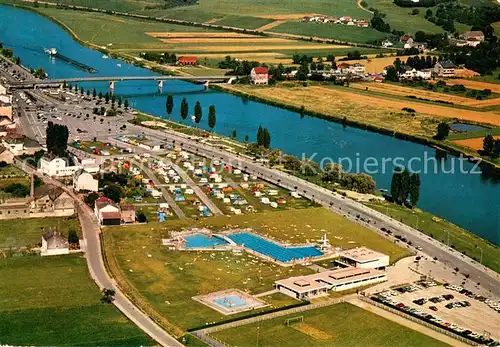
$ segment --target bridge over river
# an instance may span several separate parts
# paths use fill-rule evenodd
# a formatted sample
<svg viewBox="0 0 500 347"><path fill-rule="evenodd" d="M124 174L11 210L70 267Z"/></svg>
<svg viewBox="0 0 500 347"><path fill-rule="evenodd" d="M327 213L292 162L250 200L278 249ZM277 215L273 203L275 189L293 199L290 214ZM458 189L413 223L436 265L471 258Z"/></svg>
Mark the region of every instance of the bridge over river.
<svg viewBox="0 0 500 347"><path fill-rule="evenodd" d="M199 82L207 85L209 83L230 83L238 77L229 75L227 76L96 76L78 77L38 80L29 80L21 82L13 82L9 84L9 87L15 89L31 89L39 87L41 88L46 87L59 87L67 83L108 81L110 89L114 90L115 83L123 81L157 81L159 89L163 86L163 82L171 80L181 80Z"/></svg>

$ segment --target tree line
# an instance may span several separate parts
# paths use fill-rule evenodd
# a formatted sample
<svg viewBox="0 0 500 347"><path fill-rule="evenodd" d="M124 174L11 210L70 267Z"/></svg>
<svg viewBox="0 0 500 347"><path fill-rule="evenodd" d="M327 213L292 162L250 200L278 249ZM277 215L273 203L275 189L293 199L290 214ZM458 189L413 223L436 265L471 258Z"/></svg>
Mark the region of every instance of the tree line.
<svg viewBox="0 0 500 347"><path fill-rule="evenodd" d="M499 158L500 156L500 139L496 139L490 134L488 134L483 140L483 155L489 156L493 159Z"/></svg>

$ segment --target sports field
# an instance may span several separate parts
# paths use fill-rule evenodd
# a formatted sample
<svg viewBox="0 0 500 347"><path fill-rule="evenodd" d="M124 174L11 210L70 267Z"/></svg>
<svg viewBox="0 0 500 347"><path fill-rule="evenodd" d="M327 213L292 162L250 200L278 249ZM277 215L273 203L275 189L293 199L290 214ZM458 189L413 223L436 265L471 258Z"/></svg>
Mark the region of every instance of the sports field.
<svg viewBox="0 0 500 347"><path fill-rule="evenodd" d="M49 218L12 219L8 220L0 220L0 250L11 249L15 250L24 247L31 248L36 247L41 241L42 234L50 228L55 226L63 235L68 236L69 230L73 229L81 236L80 228L78 220L73 217L53 217Z"/></svg>
<svg viewBox="0 0 500 347"><path fill-rule="evenodd" d="M252 227L259 233L271 235L279 239L295 243L315 240L326 233L332 244L349 248L363 245L390 255L392 262L408 255L408 251L397 246L368 230L322 208L310 208L308 209L271 212L196 220L175 220L162 224L150 223L146 226L136 226L125 228L108 228L103 232L104 248L108 264L114 277L144 310L157 319L176 335L180 335L188 328L228 318L221 314L191 299L192 296L230 288L246 290L254 294L270 290L275 280L301 274L309 274L312 270L302 266L286 268L263 261L256 257L245 254L240 256L225 252L195 252L168 251L161 244L161 239L168 236L168 231L194 227L208 227L215 230L242 227ZM297 303L293 299L280 294L272 297L261 298L275 307Z"/></svg>
<svg viewBox="0 0 500 347"><path fill-rule="evenodd" d="M30 256L0 259L0 344L34 346L151 346L156 344L144 334L112 305L101 304L99 290L89 276L85 259L78 255L49 257Z"/></svg>
<svg viewBox="0 0 500 347"><path fill-rule="evenodd" d="M251 324L224 330L211 334L218 339L232 346L278 346L282 347L303 346L371 346L375 347L410 346L447 346L444 343L357 307L348 303L342 303L334 305ZM285 319L303 316L303 322L286 326Z"/></svg>

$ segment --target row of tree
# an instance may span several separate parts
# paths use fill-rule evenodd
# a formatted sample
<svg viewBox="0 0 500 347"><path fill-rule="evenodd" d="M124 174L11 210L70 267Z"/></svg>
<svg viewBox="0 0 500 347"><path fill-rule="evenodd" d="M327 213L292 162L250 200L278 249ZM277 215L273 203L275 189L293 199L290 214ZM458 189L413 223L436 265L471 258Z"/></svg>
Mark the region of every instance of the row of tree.
<svg viewBox="0 0 500 347"><path fill-rule="evenodd" d="M257 144L267 149L271 148L270 147L271 141L271 137L269 132L267 128L263 128L262 126L259 126L257 133Z"/></svg>
<svg viewBox="0 0 500 347"><path fill-rule="evenodd" d="M500 157L500 139L496 139L490 134L488 134L483 140L483 154L491 157L494 159Z"/></svg>
<svg viewBox="0 0 500 347"><path fill-rule="evenodd" d="M394 172L392 177L391 186L391 196L394 202L401 205L406 204L408 199L412 207L416 206L418 202L419 198L420 190L420 177L418 173L410 173L408 169L404 168L397 168Z"/></svg>

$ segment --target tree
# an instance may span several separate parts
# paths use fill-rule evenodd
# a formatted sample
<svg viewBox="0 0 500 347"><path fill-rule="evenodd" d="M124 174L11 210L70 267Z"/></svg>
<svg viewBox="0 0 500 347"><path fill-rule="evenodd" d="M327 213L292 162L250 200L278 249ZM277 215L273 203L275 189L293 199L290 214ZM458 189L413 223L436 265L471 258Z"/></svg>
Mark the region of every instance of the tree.
<svg viewBox="0 0 500 347"><path fill-rule="evenodd" d="M391 66L387 68L386 73L386 80L395 82L399 80L397 68L393 66Z"/></svg>
<svg viewBox="0 0 500 347"><path fill-rule="evenodd" d="M418 173L413 173L410 178L410 202L413 207L417 205L419 199L420 187L420 177Z"/></svg>
<svg viewBox="0 0 500 347"><path fill-rule="evenodd" d="M297 72L296 77L299 80L303 81L307 80L307 75L309 74L309 70L308 63L306 62L304 63L302 63Z"/></svg>
<svg viewBox="0 0 500 347"><path fill-rule="evenodd" d="M30 194L30 188L27 186L20 183L12 183L3 188L3 191L10 194L15 197L20 197L24 198Z"/></svg>
<svg viewBox="0 0 500 347"><path fill-rule="evenodd" d="M103 195L117 203L119 203L122 195L122 190L121 186L113 183L112 183L103 188Z"/></svg>
<svg viewBox="0 0 500 347"><path fill-rule="evenodd" d="M269 133L267 128L263 128L263 136L262 134L263 140L263 144L262 144L265 148L269 149L270 147L271 141L271 137Z"/></svg>
<svg viewBox="0 0 500 347"><path fill-rule="evenodd" d="M201 105L199 101L197 101L194 108L194 122L198 125L202 118L202 109Z"/></svg>
<svg viewBox="0 0 500 347"><path fill-rule="evenodd" d="M500 139L496 139L494 143L494 147L491 155L493 159L494 158L498 158L500 155Z"/></svg>
<svg viewBox="0 0 500 347"><path fill-rule="evenodd" d="M87 97L90 97L90 90L87 89L86 93Z"/></svg>
<svg viewBox="0 0 500 347"><path fill-rule="evenodd" d="M410 182L411 180L409 171L405 168L402 173L401 180L401 187L399 199L398 199L400 204L402 204L406 202L409 196L410 192Z"/></svg>
<svg viewBox="0 0 500 347"><path fill-rule="evenodd" d="M43 68L38 68L34 73L34 77L40 79L45 79L46 77L46 73Z"/></svg>
<svg viewBox="0 0 500 347"><path fill-rule="evenodd" d="M166 111L168 115L169 116L170 116L173 110L174 104L173 96L172 95L168 95L167 97L166 104Z"/></svg>
<svg viewBox="0 0 500 347"><path fill-rule="evenodd" d="M125 99L124 104L125 109L128 109L129 105L129 103L128 99Z"/></svg>
<svg viewBox="0 0 500 347"><path fill-rule="evenodd" d="M72 228L69 230L68 237L68 243L71 244L79 244L79 238L74 228Z"/></svg>
<svg viewBox="0 0 500 347"><path fill-rule="evenodd" d="M249 136L247 135L245 135L245 141L247 144L249 140Z"/></svg>
<svg viewBox="0 0 500 347"><path fill-rule="evenodd" d="M483 150L486 155L490 155L493 153L495 145L495 141L492 135L490 134L488 134L483 140Z"/></svg>
<svg viewBox="0 0 500 347"><path fill-rule="evenodd" d="M449 124L445 122L441 122L438 126L437 129L437 133L435 137L438 140L444 140L449 134L450 128Z"/></svg>
<svg viewBox="0 0 500 347"><path fill-rule="evenodd" d="M97 98L96 97L96 90L97 89L93 88L92 95L93 99Z"/></svg>
<svg viewBox="0 0 500 347"><path fill-rule="evenodd" d="M98 95L98 98L100 101L103 97L101 90Z"/></svg>
<svg viewBox="0 0 500 347"><path fill-rule="evenodd" d="M402 184L402 173L400 168L398 168L394 170L394 171L391 182L391 188L390 190L392 198L395 203L399 203L399 197L401 196Z"/></svg>
<svg viewBox="0 0 500 347"><path fill-rule="evenodd" d="M120 107L122 106L122 98L120 95L118 98L118 104L117 102L119 108Z"/></svg>
<svg viewBox="0 0 500 347"><path fill-rule="evenodd" d="M106 92L105 97L105 103L108 104L110 99L110 97L109 92Z"/></svg>
<svg viewBox="0 0 500 347"><path fill-rule="evenodd" d="M62 157L66 156L66 152L69 133L67 126L59 124L55 124L49 121L46 130L46 141L47 151L57 156Z"/></svg>
<svg viewBox="0 0 500 347"><path fill-rule="evenodd" d="M145 214L141 208L137 214L136 219L137 217L137 222L141 223L145 223L147 222L147 218Z"/></svg>
<svg viewBox="0 0 500 347"><path fill-rule="evenodd" d="M112 105L114 105L116 101L116 96L113 94L112 93L111 99Z"/></svg>
<svg viewBox="0 0 500 347"><path fill-rule="evenodd" d="M210 105L209 107L208 120L208 125L212 131L216 124L216 110L214 105Z"/></svg>
<svg viewBox="0 0 500 347"><path fill-rule="evenodd" d="M302 105L299 112L301 118L304 118L305 114L305 109L304 105Z"/></svg>
<svg viewBox="0 0 500 347"><path fill-rule="evenodd" d="M187 118L189 110L187 99L183 98L181 103L180 114L181 117L183 121Z"/></svg>
<svg viewBox="0 0 500 347"><path fill-rule="evenodd" d="M236 138L237 136L237 131L234 129L232 132L232 138Z"/></svg>
<svg viewBox="0 0 500 347"><path fill-rule="evenodd" d="M114 301L114 297L116 293L114 289L109 289L105 288L102 292L102 296L100 300L102 302L100 303L105 303L109 304L113 302Z"/></svg>
<svg viewBox="0 0 500 347"><path fill-rule="evenodd" d="M263 130L262 126L259 126L257 133L257 143L259 146L263 146L264 141L263 138Z"/></svg>

